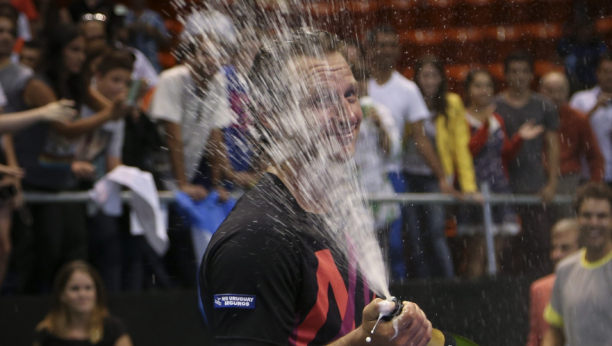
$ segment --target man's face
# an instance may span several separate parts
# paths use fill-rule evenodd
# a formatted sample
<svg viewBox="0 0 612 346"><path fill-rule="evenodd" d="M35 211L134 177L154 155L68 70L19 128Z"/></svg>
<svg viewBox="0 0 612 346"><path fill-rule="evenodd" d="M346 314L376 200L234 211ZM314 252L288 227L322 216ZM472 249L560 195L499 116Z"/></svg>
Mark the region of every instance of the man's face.
<svg viewBox="0 0 612 346"><path fill-rule="evenodd" d="M356 83L348 64L341 54L333 53L322 59L302 57L295 59L299 76L295 76L297 83L301 80L305 87L298 90L305 90L304 94L298 96L300 111L306 117L305 123L311 142L322 145L332 159L339 161L344 161L353 156L355 151L355 144L363 116L356 92Z"/></svg>
<svg viewBox="0 0 612 346"><path fill-rule="evenodd" d="M40 62L41 55L41 51L38 49L34 48L24 47L20 55L20 62L21 64L31 68L31 69L36 70Z"/></svg>
<svg viewBox="0 0 612 346"><path fill-rule="evenodd" d="M394 68L400 53L399 39L398 39L397 35L390 33L378 33L375 41L369 50L372 55L372 63L382 69L392 69Z"/></svg>
<svg viewBox="0 0 612 346"><path fill-rule="evenodd" d="M96 20L86 21L81 23L81 28L83 35L89 44L96 41L105 41L107 37L106 30L106 26L104 22Z"/></svg>
<svg viewBox="0 0 612 346"><path fill-rule="evenodd" d="M578 219L580 226L580 235L582 242L588 251L590 249L597 251L601 250L607 243L611 241L612 231L612 208L608 200L604 199L596 199L588 198L583 201L578 212Z"/></svg>
<svg viewBox="0 0 612 346"><path fill-rule="evenodd" d="M601 87L602 91L608 93L612 93L612 61L608 60L601 61L601 63L596 73L597 78L599 86Z"/></svg>
<svg viewBox="0 0 612 346"><path fill-rule="evenodd" d="M196 49L195 56L188 58L192 70L199 78L208 79L215 75L222 66L226 65L229 61L228 53L226 48L224 45L213 39L207 39L199 37L196 39L199 43Z"/></svg>
<svg viewBox="0 0 612 346"><path fill-rule="evenodd" d="M15 29L12 22L8 18L4 18L0 17L0 56L5 57L10 56L12 52L13 47L15 43L15 39L14 32Z"/></svg>
<svg viewBox="0 0 612 346"><path fill-rule="evenodd" d="M550 98L559 108L566 103L569 95L569 86L566 80L561 76L554 75L553 78L545 79L540 88L540 93L544 96Z"/></svg>
<svg viewBox="0 0 612 346"><path fill-rule="evenodd" d="M579 250L579 231L576 229L569 230L569 229L562 232L554 232L551 240L552 246L550 255L552 263L555 265L564 258L578 250Z"/></svg>
<svg viewBox="0 0 612 346"><path fill-rule="evenodd" d="M508 66L507 70L505 72L505 78L509 88L518 91L524 91L528 89L533 79L533 72L530 67L529 63L526 61L511 61Z"/></svg>
<svg viewBox="0 0 612 346"><path fill-rule="evenodd" d="M98 74L96 76L97 89L102 95L111 100L115 99L119 94L127 92L131 78L131 71L121 68L117 68L111 70L104 75Z"/></svg>

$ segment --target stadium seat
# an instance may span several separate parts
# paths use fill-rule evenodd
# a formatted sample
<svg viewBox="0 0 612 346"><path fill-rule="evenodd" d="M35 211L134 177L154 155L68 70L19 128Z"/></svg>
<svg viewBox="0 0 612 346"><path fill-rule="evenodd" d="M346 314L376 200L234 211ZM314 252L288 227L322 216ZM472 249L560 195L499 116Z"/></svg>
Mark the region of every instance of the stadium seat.
<svg viewBox="0 0 612 346"><path fill-rule="evenodd" d="M607 43L608 47L612 47L612 17L609 17L605 18L600 18L596 23L596 27L595 29L597 34L601 36L605 41Z"/></svg>
<svg viewBox="0 0 612 346"><path fill-rule="evenodd" d="M491 73L495 80L495 84L496 90L502 90L504 87L505 80L504 75L504 67L503 63L499 62L497 63L490 64L487 66L487 70Z"/></svg>
<svg viewBox="0 0 612 346"><path fill-rule="evenodd" d="M456 13L455 6L458 1L456 0L424 0L421 8L419 12L418 26L421 28L448 28L454 26L456 22Z"/></svg>
<svg viewBox="0 0 612 346"><path fill-rule="evenodd" d="M408 66L410 67L407 67L402 70L401 69L401 74L408 79L413 80L414 76L414 70L412 66Z"/></svg>
<svg viewBox="0 0 612 346"><path fill-rule="evenodd" d="M461 4L458 7L458 14L456 24L458 26L487 26L496 24L494 14L498 8L496 0L463 0Z"/></svg>
<svg viewBox="0 0 612 346"><path fill-rule="evenodd" d="M412 66L417 59L426 55L434 55L444 61L446 59L444 46L445 40L444 32L440 30L411 30L400 34L400 42L403 48L403 53L401 59L404 67L407 66Z"/></svg>
<svg viewBox="0 0 612 346"><path fill-rule="evenodd" d="M345 2L345 7L349 14L348 17L348 22L340 23L342 24L341 31L337 33L340 34L344 37L348 37L348 35L352 35L353 38L355 34L360 38L363 38L368 30L370 30L378 24L378 9L379 7L378 2L373 1L353 0ZM345 23L349 23L349 27L344 26Z"/></svg>
<svg viewBox="0 0 612 346"><path fill-rule="evenodd" d="M483 54L484 63L493 63L503 61L507 55L516 50L528 50L531 46L531 36L529 33L529 28L525 26L498 26L494 27L485 28L485 44Z"/></svg>
<svg viewBox="0 0 612 346"><path fill-rule="evenodd" d="M536 77L536 80L539 80L539 78L550 72L564 72L565 70L563 66L561 65L556 64L548 60L536 60L534 66L534 73Z"/></svg>
<svg viewBox="0 0 612 346"><path fill-rule="evenodd" d="M301 10L306 19L313 21L310 24L317 28L328 31L337 33L340 28L339 17L341 9L339 3L333 2L319 1L321 2L316 2L304 3Z"/></svg>
<svg viewBox="0 0 612 346"><path fill-rule="evenodd" d="M547 22L554 22L563 23L567 22L571 19L573 10L573 4L572 0L535 0L534 7L534 15L536 20L540 21L544 20Z"/></svg>
<svg viewBox="0 0 612 346"><path fill-rule="evenodd" d="M183 30L183 26L178 20L172 19L164 19L164 24L167 30L174 36L176 36L180 34Z"/></svg>
<svg viewBox="0 0 612 346"><path fill-rule="evenodd" d="M481 28L476 27L472 27L468 28L460 28L450 29L446 31L446 43L445 47L449 54L447 54L447 63L454 64L460 64L477 63L482 60L482 53L484 49L483 33Z"/></svg>
<svg viewBox="0 0 612 346"><path fill-rule="evenodd" d="M380 0L381 11L380 9L381 24L387 24L393 26L396 30L400 31L408 29L412 29L417 27L417 23L419 8L419 0Z"/></svg>
<svg viewBox="0 0 612 346"><path fill-rule="evenodd" d="M556 49L558 41L562 36L563 32L561 24L553 23L548 24L536 24L532 25L530 31L532 38L532 43L531 52L536 60L550 60L556 57Z"/></svg>
<svg viewBox="0 0 612 346"><path fill-rule="evenodd" d="M510 25L521 24L531 22L535 18L543 16L542 14L535 13L535 0L501 0L501 7L497 14L502 16L502 18L498 18L498 22L503 25Z"/></svg>

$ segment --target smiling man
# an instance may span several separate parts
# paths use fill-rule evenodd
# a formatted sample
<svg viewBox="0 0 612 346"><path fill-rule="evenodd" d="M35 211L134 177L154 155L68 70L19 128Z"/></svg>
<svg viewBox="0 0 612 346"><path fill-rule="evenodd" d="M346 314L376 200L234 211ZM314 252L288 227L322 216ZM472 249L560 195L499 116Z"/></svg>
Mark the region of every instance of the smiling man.
<svg viewBox="0 0 612 346"><path fill-rule="evenodd" d="M250 77L255 125L268 169L256 187L243 196L213 237L202 262L200 280L202 302L208 323L218 345L425 345L431 339L431 323L414 303L404 303L402 315L393 322L380 322L374 333L370 333L378 318L381 300L373 297L367 282L359 276L353 260L349 261L351 245L343 250L337 246L334 234L346 235L344 225L355 219L335 212L351 197L337 193L337 188L351 179L344 167L350 167L363 114L356 93L356 82L345 59L343 43L330 33L304 28L266 43L257 54ZM346 242L359 248L357 240ZM351 208L341 210L350 213Z"/></svg>
<svg viewBox="0 0 612 346"><path fill-rule="evenodd" d="M584 245L582 250L560 262L556 271L557 276L550 303L545 310L544 317L551 327L545 335L542 346L610 345L612 338L612 313L610 308L612 301L612 190L602 183L590 183L581 188L577 194L576 203L581 240Z"/></svg>

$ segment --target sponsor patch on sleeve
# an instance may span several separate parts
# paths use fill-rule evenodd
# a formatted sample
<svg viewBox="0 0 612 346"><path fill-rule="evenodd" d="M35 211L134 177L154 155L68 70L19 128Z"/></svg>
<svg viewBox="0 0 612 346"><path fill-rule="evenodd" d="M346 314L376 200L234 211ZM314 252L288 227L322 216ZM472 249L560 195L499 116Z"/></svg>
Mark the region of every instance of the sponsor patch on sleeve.
<svg viewBox="0 0 612 346"><path fill-rule="evenodd" d="M230 308L251 309L255 309L256 296L252 295L226 294L218 294L214 296L214 308Z"/></svg>

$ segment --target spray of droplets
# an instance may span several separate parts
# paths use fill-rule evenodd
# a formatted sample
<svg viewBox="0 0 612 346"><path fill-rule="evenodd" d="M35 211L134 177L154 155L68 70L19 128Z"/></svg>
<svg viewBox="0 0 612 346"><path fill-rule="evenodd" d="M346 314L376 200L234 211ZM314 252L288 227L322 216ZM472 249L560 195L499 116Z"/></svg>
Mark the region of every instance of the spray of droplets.
<svg viewBox="0 0 612 346"><path fill-rule="evenodd" d="M372 215L364 199L363 191L358 181L351 146L359 123L343 103L347 101L329 86L333 72L325 69L319 74L309 73L303 58L319 62L326 62L342 48L334 36L312 29L312 14L304 10L304 3L294 0L276 0L271 11L270 2L236 1L229 7L222 2L208 1L197 11L181 1L175 1L174 6L182 16L186 30L183 36L179 57L197 71L210 69L210 59L214 60L217 68L232 62L249 90L248 120L244 122L249 128L251 150L260 154L257 159L262 166L272 166L291 175L297 190L301 191L303 202L320 208L325 227L313 227L311 232L320 232L314 236L328 240L338 265L356 265L372 290L379 296L389 298L388 274L382 252L375 233ZM276 191L268 191L269 198L280 198ZM252 64L258 72L249 74Z"/></svg>

